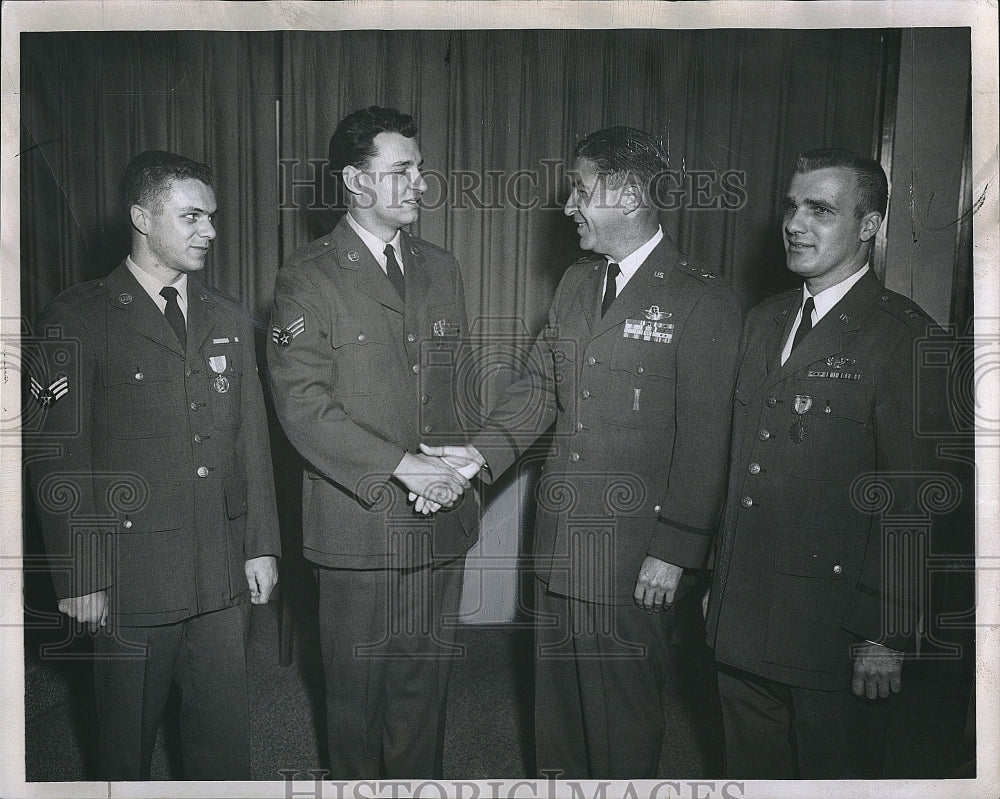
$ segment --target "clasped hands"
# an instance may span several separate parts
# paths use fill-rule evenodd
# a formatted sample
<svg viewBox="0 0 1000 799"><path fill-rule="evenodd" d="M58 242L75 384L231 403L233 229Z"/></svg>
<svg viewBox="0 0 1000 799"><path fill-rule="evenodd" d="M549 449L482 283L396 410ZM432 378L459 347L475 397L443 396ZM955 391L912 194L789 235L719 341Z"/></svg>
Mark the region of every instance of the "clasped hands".
<svg viewBox="0 0 1000 799"><path fill-rule="evenodd" d="M453 445L433 447L420 443L421 453L406 453L393 474L409 491L408 500L414 504L414 511L427 515L436 512L442 507L451 507L471 485L470 481L485 464L485 460L474 447Z"/></svg>

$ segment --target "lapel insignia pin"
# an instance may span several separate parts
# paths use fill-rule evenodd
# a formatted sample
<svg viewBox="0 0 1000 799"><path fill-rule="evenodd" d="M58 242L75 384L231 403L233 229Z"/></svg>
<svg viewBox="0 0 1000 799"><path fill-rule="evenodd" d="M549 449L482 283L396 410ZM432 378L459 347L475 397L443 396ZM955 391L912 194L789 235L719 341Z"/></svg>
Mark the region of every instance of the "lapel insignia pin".
<svg viewBox="0 0 1000 799"><path fill-rule="evenodd" d="M808 412L813 403L813 398L809 395L796 395L794 401L793 409L796 414L802 415Z"/></svg>
<svg viewBox="0 0 1000 799"><path fill-rule="evenodd" d="M846 323L850 322L852 318L849 314L845 313L844 313L839 316L840 320Z"/></svg>
<svg viewBox="0 0 1000 799"><path fill-rule="evenodd" d="M662 312L657 305L653 305L643 311L647 319L651 321L659 321L672 317L672 312Z"/></svg>
<svg viewBox="0 0 1000 799"><path fill-rule="evenodd" d="M202 292L199 296L200 300L205 303L210 303L211 299L207 294L203 293Z"/></svg>
<svg viewBox="0 0 1000 799"><path fill-rule="evenodd" d="M303 332L305 328L304 319L304 315L295 320L285 328L280 328L276 326L272 327L271 335L272 339L276 345L283 348L289 346L293 339Z"/></svg>
<svg viewBox="0 0 1000 799"><path fill-rule="evenodd" d="M354 262L358 262L360 257L357 251L352 250L347 253L347 257L349 261Z"/></svg>
<svg viewBox="0 0 1000 799"><path fill-rule="evenodd" d="M665 275L663 271L657 271L653 273L653 277L660 279L664 279Z"/></svg>
<svg viewBox="0 0 1000 799"><path fill-rule="evenodd" d="M132 303L133 298L131 294L126 292L122 292L118 298L119 302L125 305Z"/></svg>
<svg viewBox="0 0 1000 799"><path fill-rule="evenodd" d="M68 380L66 376L61 376L47 387L43 387L34 377L30 378L30 387L32 395L42 407L48 407L63 397L68 391Z"/></svg>
<svg viewBox="0 0 1000 799"><path fill-rule="evenodd" d="M411 245L410 250L411 254L415 256L419 254L419 248L415 245Z"/></svg>

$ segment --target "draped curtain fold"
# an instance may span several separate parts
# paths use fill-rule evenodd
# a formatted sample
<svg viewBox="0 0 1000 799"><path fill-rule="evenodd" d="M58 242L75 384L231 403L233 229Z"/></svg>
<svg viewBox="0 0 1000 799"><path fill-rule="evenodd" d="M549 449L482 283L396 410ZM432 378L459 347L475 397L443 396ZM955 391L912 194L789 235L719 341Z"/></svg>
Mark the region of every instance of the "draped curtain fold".
<svg viewBox="0 0 1000 799"><path fill-rule="evenodd" d="M26 34L22 36L22 308L29 318L62 288L105 273L127 252L128 234L116 202L115 184L130 156L143 149L170 148L215 167L219 205L218 238L205 276L209 283L240 299L250 312L265 316L277 268L289 251L330 229L332 181L324 173L328 139L340 117L370 103L400 107L416 116L427 169L433 173L417 233L457 254L466 282L470 315L502 330L537 332L562 271L582 253L559 204L566 196L562 168L579 136L614 123L642 127L661 137L686 203L662 213L664 228L684 249L726 277L750 304L790 284L777 231L781 197L795 152L834 144L869 151L880 116L876 104L882 47L879 31L625 30L604 31L546 30L283 32L242 33L166 32ZM746 196L735 209L717 208L720 175L728 172Z"/></svg>

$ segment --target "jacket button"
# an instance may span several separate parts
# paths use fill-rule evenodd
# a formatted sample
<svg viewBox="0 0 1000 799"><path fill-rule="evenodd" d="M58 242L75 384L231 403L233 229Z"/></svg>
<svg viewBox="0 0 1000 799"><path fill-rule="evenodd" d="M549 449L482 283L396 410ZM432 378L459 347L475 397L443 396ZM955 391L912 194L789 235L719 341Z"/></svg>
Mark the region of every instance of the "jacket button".
<svg viewBox="0 0 1000 799"><path fill-rule="evenodd" d="M597 362L595 357L591 356L587 359L587 362L586 362L588 366L594 366Z"/></svg>
<svg viewBox="0 0 1000 799"><path fill-rule="evenodd" d="M423 428L423 433L428 434L432 432L433 428L431 425L425 425Z"/></svg>
<svg viewBox="0 0 1000 799"><path fill-rule="evenodd" d="M209 469L204 466L200 466L197 470L197 476L201 478L207 477L209 473Z"/></svg>
<svg viewBox="0 0 1000 799"><path fill-rule="evenodd" d="M761 430L758 434L759 440L764 441L768 440L770 436L769 431L765 430Z"/></svg>
<svg viewBox="0 0 1000 799"><path fill-rule="evenodd" d="M367 339L366 338L365 334L362 333L358 335L357 339L359 342L363 342Z"/></svg>
<svg viewBox="0 0 1000 799"><path fill-rule="evenodd" d="M135 380L140 381L144 380L144 374L141 372L137 372L135 375Z"/></svg>
<svg viewBox="0 0 1000 799"><path fill-rule="evenodd" d="M590 397L591 395L590 391L584 388L581 392L581 396L585 399Z"/></svg>
<svg viewBox="0 0 1000 799"><path fill-rule="evenodd" d="M741 499L741 503L740 503L743 508L751 508L753 504L753 500L750 496L746 496Z"/></svg>
<svg viewBox="0 0 1000 799"><path fill-rule="evenodd" d="M427 404L429 401L429 396L425 394L421 396L420 400L422 404Z"/></svg>
<svg viewBox="0 0 1000 799"><path fill-rule="evenodd" d="M658 515L661 511L661 507L660 505L656 505L653 509L654 513Z"/></svg>
<svg viewBox="0 0 1000 799"><path fill-rule="evenodd" d="M644 367L640 366L638 366L635 372L639 375L643 375L645 371Z"/></svg>
<svg viewBox="0 0 1000 799"><path fill-rule="evenodd" d="M409 343L413 343L416 341L416 337L411 333L412 334L408 334L406 338Z"/></svg>
<svg viewBox="0 0 1000 799"><path fill-rule="evenodd" d="M132 521L128 519L127 519L123 521L123 527L127 529L131 529L133 525Z"/></svg>
<svg viewBox="0 0 1000 799"><path fill-rule="evenodd" d="M584 426L582 422L577 422L576 427L577 432L584 430Z"/></svg>
<svg viewBox="0 0 1000 799"><path fill-rule="evenodd" d="M575 452L571 452L569 458L571 462L576 462L580 460L580 456L579 453Z"/></svg>
<svg viewBox="0 0 1000 799"><path fill-rule="evenodd" d="M836 564L835 566L834 564L833 570L834 574L838 574L838 575L842 573L842 567L840 564Z"/></svg>
<svg viewBox="0 0 1000 799"><path fill-rule="evenodd" d="M412 372L415 374L419 373L420 368L418 364L414 364L411 368Z"/></svg>
<svg viewBox="0 0 1000 799"><path fill-rule="evenodd" d="M761 468L759 463L754 462L749 465L748 469L749 473L755 475L760 473Z"/></svg>
<svg viewBox="0 0 1000 799"><path fill-rule="evenodd" d="M776 407L777 400L774 396L767 398L766 403L767 407L772 408Z"/></svg>
<svg viewBox="0 0 1000 799"><path fill-rule="evenodd" d="M196 433L194 436L194 439L195 443L199 443L199 444L203 442L203 439L201 435Z"/></svg>
<svg viewBox="0 0 1000 799"><path fill-rule="evenodd" d="M196 411L199 407L197 402L191 402L190 405L191 410L195 410Z"/></svg>

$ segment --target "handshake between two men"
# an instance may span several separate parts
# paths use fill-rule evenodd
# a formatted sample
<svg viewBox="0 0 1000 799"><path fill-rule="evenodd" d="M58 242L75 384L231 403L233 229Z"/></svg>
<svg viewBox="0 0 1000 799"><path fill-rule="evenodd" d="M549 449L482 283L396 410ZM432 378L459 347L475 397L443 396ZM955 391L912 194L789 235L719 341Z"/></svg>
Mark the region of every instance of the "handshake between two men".
<svg viewBox="0 0 1000 799"><path fill-rule="evenodd" d="M408 500L413 503L415 511L426 515L434 513L442 507L451 507L471 485L471 481L485 464L485 458L472 446L447 446L431 447L421 443L419 454L406 452L393 474L409 491Z"/></svg>

